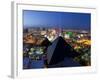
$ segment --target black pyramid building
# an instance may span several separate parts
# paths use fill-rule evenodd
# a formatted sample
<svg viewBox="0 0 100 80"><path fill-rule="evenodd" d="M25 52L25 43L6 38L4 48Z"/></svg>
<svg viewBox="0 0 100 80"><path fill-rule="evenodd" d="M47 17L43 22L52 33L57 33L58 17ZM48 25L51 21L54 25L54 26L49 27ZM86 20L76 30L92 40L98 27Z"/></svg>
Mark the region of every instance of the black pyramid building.
<svg viewBox="0 0 100 80"><path fill-rule="evenodd" d="M78 64L72 60L74 59L71 59L79 55L79 53L78 53L67 43L66 42L61 36L59 37L55 40L53 41L52 45L49 46L47 50L47 60L49 68L51 66L55 67L53 66L58 67L64 66L65 68L64 64L67 64L63 62L65 61L64 60L68 60L65 62L67 62L69 63L65 66L71 66L69 65L73 66L73 64L76 65Z"/></svg>

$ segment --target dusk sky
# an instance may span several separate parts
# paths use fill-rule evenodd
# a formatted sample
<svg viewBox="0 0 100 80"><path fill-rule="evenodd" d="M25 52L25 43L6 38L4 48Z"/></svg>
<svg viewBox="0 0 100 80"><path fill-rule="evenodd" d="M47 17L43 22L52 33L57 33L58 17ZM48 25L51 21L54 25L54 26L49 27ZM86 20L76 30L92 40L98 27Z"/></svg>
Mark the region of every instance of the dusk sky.
<svg viewBox="0 0 100 80"><path fill-rule="evenodd" d="M23 24L24 28L29 27L62 27L66 28L65 27L69 29L85 29L89 30L91 25L91 14L87 13L78 13L64 12L57 12L43 11L26 10L23 10Z"/></svg>

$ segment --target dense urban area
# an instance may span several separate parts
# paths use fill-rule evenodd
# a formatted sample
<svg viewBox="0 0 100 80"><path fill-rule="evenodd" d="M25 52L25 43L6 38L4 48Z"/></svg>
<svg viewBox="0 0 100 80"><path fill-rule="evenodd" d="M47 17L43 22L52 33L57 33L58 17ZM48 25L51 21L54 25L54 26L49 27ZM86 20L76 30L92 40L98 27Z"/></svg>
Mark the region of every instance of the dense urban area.
<svg viewBox="0 0 100 80"><path fill-rule="evenodd" d="M48 54L47 50L48 52L48 47L52 45L53 43L59 36L63 38L66 43L68 43L71 47L73 49L78 53L78 56L73 57L73 61L74 61L80 64L80 66L90 66L91 64L91 36L90 34L91 32L87 30L83 30L79 29L80 30L70 29L55 27L49 27L51 28L47 27L46 28L44 27L29 27L27 28L23 28L23 69L27 69L40 68L48 68L49 63L47 59L48 59L47 54ZM63 66L66 67L71 67L69 66ZM66 64L66 60L64 63ZM70 66L73 67L75 66ZM65 46L67 46L66 44ZM61 65L60 67L62 67ZM51 51L52 53L52 50Z"/></svg>

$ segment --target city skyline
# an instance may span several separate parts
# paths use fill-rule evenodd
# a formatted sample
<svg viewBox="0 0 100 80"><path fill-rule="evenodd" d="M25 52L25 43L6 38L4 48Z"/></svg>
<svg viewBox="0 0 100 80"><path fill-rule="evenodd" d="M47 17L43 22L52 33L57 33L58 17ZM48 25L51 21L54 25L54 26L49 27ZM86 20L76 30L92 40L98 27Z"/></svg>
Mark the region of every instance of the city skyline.
<svg viewBox="0 0 100 80"><path fill-rule="evenodd" d="M65 12L57 12L45 11L41 11L27 10L23 10L23 26L24 28L33 27L56 27L61 28L76 29L90 30L91 24L91 14L87 13L79 13Z"/></svg>

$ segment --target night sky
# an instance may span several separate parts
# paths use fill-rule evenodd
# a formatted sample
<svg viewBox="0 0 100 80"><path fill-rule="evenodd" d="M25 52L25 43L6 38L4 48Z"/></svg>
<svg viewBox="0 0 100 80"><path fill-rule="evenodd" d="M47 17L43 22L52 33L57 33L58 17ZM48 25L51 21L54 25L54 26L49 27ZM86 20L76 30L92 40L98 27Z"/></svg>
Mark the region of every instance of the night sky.
<svg viewBox="0 0 100 80"><path fill-rule="evenodd" d="M24 28L31 27L59 27L71 29L82 29L89 30L91 25L91 14L89 13L77 13L73 12L75 13L69 12L57 12L43 11L26 10L23 10L23 24Z"/></svg>

